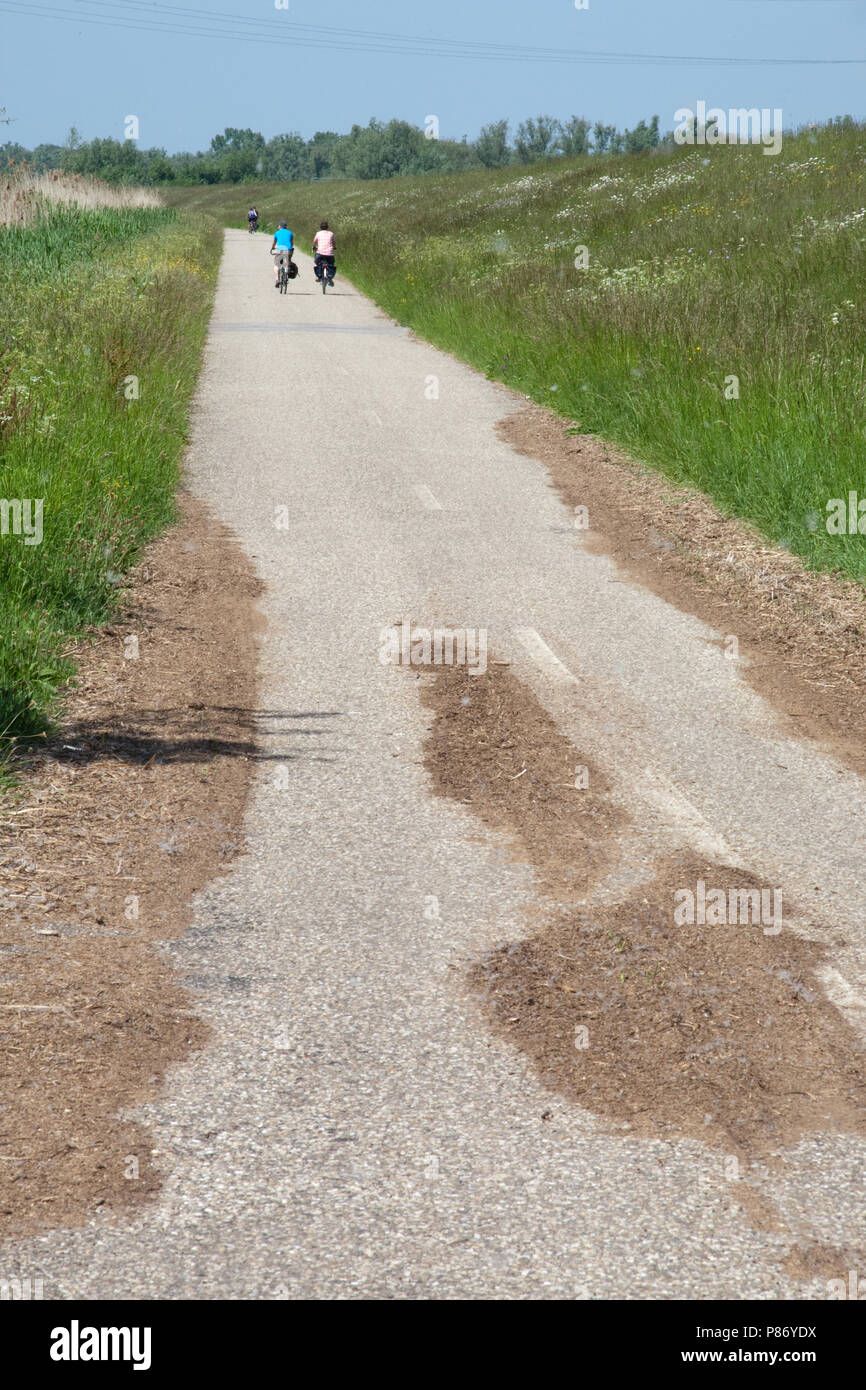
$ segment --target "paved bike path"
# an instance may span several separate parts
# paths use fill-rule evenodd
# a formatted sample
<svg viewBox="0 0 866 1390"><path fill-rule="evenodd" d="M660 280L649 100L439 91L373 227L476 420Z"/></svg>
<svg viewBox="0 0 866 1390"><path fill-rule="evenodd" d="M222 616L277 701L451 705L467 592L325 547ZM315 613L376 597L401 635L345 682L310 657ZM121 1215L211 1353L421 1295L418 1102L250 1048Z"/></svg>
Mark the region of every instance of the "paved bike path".
<svg viewBox="0 0 866 1390"><path fill-rule="evenodd" d="M617 575L611 562L583 550L540 465L515 453L495 434L495 422L518 405L510 394L395 326L338 274L335 292L322 296L306 256L287 297L274 292L265 238L228 231L187 462L190 485L236 533L266 582L258 772L247 820L247 848L227 877L200 896L195 927L170 950L179 970L194 974L200 1011L214 1032L206 1050L172 1072L158 1101L142 1111L168 1175L159 1201L131 1222L96 1218L80 1232L57 1232L8 1248L4 1266L43 1274L48 1296L172 1298L367 1297L797 1297L803 1292L778 1267L790 1238L754 1230L732 1199L719 1156L694 1143L646 1141L608 1133L587 1113L544 1091L525 1061L492 1035L462 983L462 967L493 943L521 935L533 880L462 807L433 798L420 762L426 725L411 675L379 664L379 629L406 616L483 627L570 734L592 742L619 782L631 776L648 845L721 844L794 889L833 888L838 919L861 943L862 783L779 734L767 710L710 642L707 628ZM803 1144L771 1186L793 1229L844 1244L863 1240L860 1140L822 1136ZM584 684L606 692L604 712L588 730L551 653Z"/></svg>

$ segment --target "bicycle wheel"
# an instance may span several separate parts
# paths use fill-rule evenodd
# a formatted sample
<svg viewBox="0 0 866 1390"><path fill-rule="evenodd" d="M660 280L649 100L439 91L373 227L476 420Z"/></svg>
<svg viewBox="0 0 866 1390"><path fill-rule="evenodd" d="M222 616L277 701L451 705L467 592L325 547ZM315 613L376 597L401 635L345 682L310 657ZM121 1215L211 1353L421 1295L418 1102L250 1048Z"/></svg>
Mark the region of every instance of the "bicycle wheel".
<svg viewBox="0 0 866 1390"><path fill-rule="evenodd" d="M322 291L324 295L326 293L327 285L327 268L323 264L321 277L322 283Z"/></svg>

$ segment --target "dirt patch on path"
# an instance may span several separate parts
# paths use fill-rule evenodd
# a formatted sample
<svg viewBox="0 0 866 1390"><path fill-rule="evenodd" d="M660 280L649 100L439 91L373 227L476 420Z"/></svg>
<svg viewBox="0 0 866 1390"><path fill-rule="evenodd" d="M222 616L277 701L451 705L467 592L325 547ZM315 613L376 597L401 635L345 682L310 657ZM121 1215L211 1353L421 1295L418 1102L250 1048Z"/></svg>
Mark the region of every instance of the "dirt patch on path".
<svg viewBox="0 0 866 1390"><path fill-rule="evenodd" d="M654 879L625 900L594 905L587 896L617 855L617 834L627 818L594 774L585 789L574 788L573 769L587 761L560 733L534 696L505 666L493 666L483 678L456 667L437 668L421 697L435 715L424 758L435 790L469 804L484 823L507 836L515 854L537 870L544 895L558 907L545 912L529 938L498 947L471 970L471 986L482 995L493 1027L530 1058L543 1084L642 1137L693 1137L743 1159L764 1158L808 1133L826 1131L866 1133L866 1052L856 1033L826 997L818 976L826 949L789 928L796 907L782 899L781 886L761 883L752 874L685 853L657 865ZM815 925L799 919L806 934Z"/></svg>
<svg viewBox="0 0 866 1390"><path fill-rule="evenodd" d="M777 937L766 937L759 922L679 926L674 919L675 894L700 882L724 893L763 887L751 875L686 856L666 863L642 894L615 906L559 916L530 939L501 948L475 968L472 981L485 994L496 1029L530 1056L544 1084L643 1137L691 1137L742 1157L764 1156L813 1132L866 1132L866 1057L855 1034L823 994L817 974L825 955L820 947L785 930Z"/></svg>
<svg viewBox="0 0 866 1390"><path fill-rule="evenodd" d="M530 406L506 418L499 426L499 435L517 451L544 463L567 506L588 508L590 528L582 533L588 547L611 557L624 572L674 606L737 638L743 677L775 708L789 733L810 738L855 771L866 775L866 744L861 733L866 721L866 591L855 582L807 570L799 558L772 546L745 522L726 516L701 492L676 485L591 435L567 432L574 426L541 407Z"/></svg>
<svg viewBox="0 0 866 1390"><path fill-rule="evenodd" d="M183 497L181 523L152 545L136 570L120 618L77 649L78 682L66 703L60 734L28 759L19 793L0 806L0 1053L5 1080L0 1115L0 1235L22 1235L42 1228L80 1223L98 1207L121 1211L150 1197L159 1187L159 1156L143 1127L120 1118L118 1112L153 1097L167 1067L203 1044L206 1034L156 943L180 935L192 917L192 896L224 868L240 846L241 821L253 767L259 584L240 547L195 498Z"/></svg>
<svg viewBox="0 0 866 1390"><path fill-rule="evenodd" d="M805 1283L820 1279L826 1282L828 1296L835 1300L860 1299L864 1280L862 1272L866 1263L863 1251L850 1247L841 1247L814 1241L793 1246L781 1263L785 1272L792 1280Z"/></svg>
<svg viewBox="0 0 866 1390"><path fill-rule="evenodd" d="M608 784L600 770L578 754L534 696L503 666L495 666L483 676L469 676L460 668L441 668L433 685L420 685L422 700L436 715L426 744L425 763L436 792L469 805L485 824L507 835L516 858L534 865L544 892L555 898L584 894L611 864L612 838L625 818L611 801Z"/></svg>

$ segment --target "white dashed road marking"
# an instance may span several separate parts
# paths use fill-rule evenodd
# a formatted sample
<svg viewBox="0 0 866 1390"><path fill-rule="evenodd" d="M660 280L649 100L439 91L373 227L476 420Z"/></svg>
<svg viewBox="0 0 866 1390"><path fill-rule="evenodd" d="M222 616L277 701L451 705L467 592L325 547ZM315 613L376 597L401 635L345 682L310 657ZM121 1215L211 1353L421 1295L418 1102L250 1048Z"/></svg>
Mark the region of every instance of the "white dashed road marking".
<svg viewBox="0 0 866 1390"><path fill-rule="evenodd" d="M416 495L425 507L430 510L442 510L441 505L435 497L430 489L422 484L414 486L414 491Z"/></svg>
<svg viewBox="0 0 866 1390"><path fill-rule="evenodd" d="M739 866L739 858L729 844L713 830L696 806L665 776L654 768L645 767L641 779L641 792L656 808L669 824L675 825L683 834L690 845L700 853L730 866Z"/></svg>
<svg viewBox="0 0 866 1390"><path fill-rule="evenodd" d="M534 662L548 674L558 680L578 684L577 679L559 659L533 628L520 628L515 630L515 634Z"/></svg>

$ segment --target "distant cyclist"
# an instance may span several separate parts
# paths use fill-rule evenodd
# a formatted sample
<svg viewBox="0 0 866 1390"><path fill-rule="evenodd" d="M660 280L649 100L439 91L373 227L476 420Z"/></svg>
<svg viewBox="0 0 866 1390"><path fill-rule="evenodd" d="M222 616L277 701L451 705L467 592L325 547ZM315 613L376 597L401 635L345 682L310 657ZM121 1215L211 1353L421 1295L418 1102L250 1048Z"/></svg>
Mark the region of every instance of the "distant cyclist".
<svg viewBox="0 0 866 1390"><path fill-rule="evenodd" d="M250 232L253 232L257 230L258 220L258 213L256 208L252 207L248 212L248 223Z"/></svg>
<svg viewBox="0 0 866 1390"><path fill-rule="evenodd" d="M281 264L285 264L288 270L292 262L294 247L293 234L287 227L286 221L282 221L274 235L270 250L274 259L275 279L275 287L279 288L279 270Z"/></svg>
<svg viewBox="0 0 866 1390"><path fill-rule="evenodd" d="M314 254L314 269L317 279L321 280L323 273L327 273L332 284L335 271L335 239L327 221L322 221L319 230L314 236L312 246Z"/></svg>

